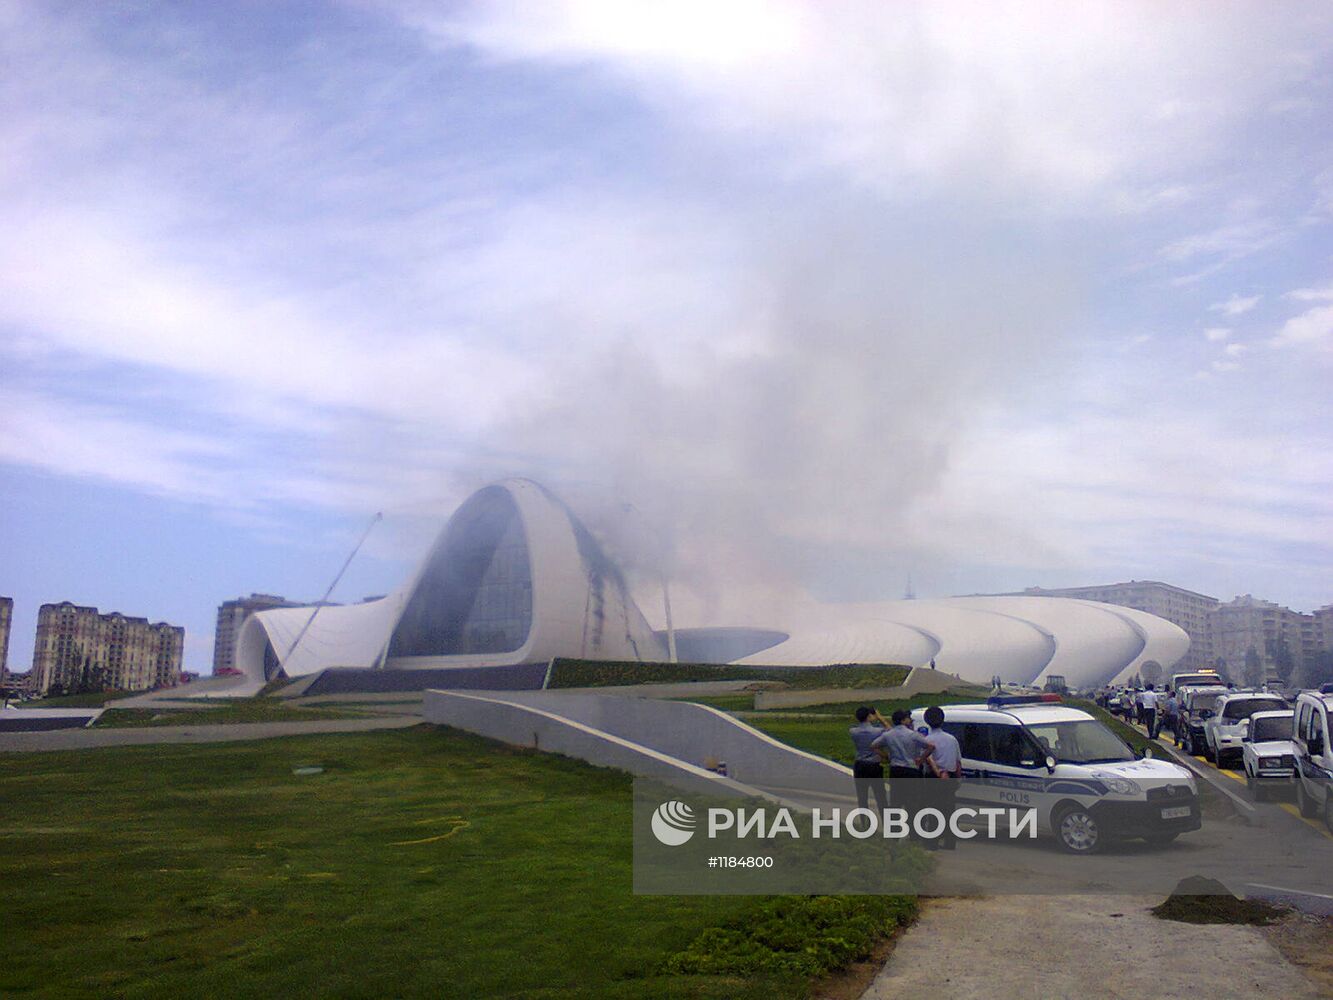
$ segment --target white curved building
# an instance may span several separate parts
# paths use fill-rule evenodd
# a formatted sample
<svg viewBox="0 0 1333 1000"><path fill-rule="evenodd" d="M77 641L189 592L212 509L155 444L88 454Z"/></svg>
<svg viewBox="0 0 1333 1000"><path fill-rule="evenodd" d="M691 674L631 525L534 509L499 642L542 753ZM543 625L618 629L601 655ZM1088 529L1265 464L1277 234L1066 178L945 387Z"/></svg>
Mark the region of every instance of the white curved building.
<svg viewBox="0 0 1333 1000"><path fill-rule="evenodd" d="M451 518L413 576L387 597L355 605L273 609L250 616L238 637L236 664L256 686L280 674L293 678L336 667L438 668L507 666L545 662L555 657L654 662L667 660L665 634L653 630L631 597L625 578L570 509L552 493L531 480L512 479L483 488L468 499ZM1019 596L958 598L815 607L804 613L801 628L681 628L675 633L680 661L783 666L858 663L928 664L983 684L996 677L1028 684L1061 674L1072 687L1087 687L1170 668L1188 651L1189 637L1175 625L1144 612L1077 599Z"/></svg>

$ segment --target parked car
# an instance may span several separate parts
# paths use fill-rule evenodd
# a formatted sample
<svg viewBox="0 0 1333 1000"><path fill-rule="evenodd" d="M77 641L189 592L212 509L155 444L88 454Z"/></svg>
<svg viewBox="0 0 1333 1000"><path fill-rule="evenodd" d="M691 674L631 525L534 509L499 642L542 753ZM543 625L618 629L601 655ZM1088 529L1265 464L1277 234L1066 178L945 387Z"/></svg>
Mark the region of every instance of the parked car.
<svg viewBox="0 0 1333 1000"><path fill-rule="evenodd" d="M1179 723L1182 750L1188 754L1197 756L1205 753L1206 742L1204 729L1207 719L1213 716L1217 700L1228 693L1228 689L1220 685L1186 686L1179 691L1180 712Z"/></svg>
<svg viewBox="0 0 1333 1000"><path fill-rule="evenodd" d="M1330 712L1333 708L1333 694L1324 694L1310 691L1298 695L1295 707L1294 733L1297 806L1302 816L1312 818L1321 815L1329 829L1333 831L1333 755L1333 747L1330 743Z"/></svg>
<svg viewBox="0 0 1333 1000"><path fill-rule="evenodd" d="M1233 691L1216 699L1213 715L1205 721L1205 756L1217 763L1219 767L1229 766L1233 761L1239 763L1242 755L1242 740L1249 727L1250 716L1259 711L1278 711L1290 708L1284 699L1267 691Z"/></svg>
<svg viewBox="0 0 1333 1000"><path fill-rule="evenodd" d="M1296 746L1293 740L1294 712L1288 708L1283 710L1257 711L1250 716L1248 732L1243 736L1242 759L1248 786L1257 799L1262 800L1272 791L1284 790L1290 787L1295 773Z"/></svg>

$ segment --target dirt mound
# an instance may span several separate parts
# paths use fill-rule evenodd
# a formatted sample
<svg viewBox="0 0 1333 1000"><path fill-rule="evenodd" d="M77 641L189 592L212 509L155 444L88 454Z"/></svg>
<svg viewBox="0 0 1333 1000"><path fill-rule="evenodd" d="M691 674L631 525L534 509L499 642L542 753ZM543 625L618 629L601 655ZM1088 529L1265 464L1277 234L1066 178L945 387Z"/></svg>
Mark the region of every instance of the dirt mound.
<svg viewBox="0 0 1333 1000"><path fill-rule="evenodd" d="M1281 920L1286 914L1286 910L1263 901L1242 899L1236 896L1221 882L1200 876L1191 876L1180 881L1170 896L1151 911L1157 918L1196 924L1236 924L1267 925Z"/></svg>

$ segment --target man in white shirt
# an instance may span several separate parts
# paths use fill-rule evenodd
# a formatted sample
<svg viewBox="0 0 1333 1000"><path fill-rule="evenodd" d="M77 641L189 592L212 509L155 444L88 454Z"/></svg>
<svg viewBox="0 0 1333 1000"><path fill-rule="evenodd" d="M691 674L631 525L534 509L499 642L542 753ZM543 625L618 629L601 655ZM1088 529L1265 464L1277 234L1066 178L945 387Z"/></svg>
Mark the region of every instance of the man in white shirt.
<svg viewBox="0 0 1333 1000"><path fill-rule="evenodd" d="M940 706L931 706L924 714L925 722L930 729L928 740L933 745L926 763L935 777L927 775L925 779L931 790L929 794L929 805L941 811L945 820L945 827L936 845L947 850L956 849L956 841L951 825L959 781L962 775L960 746L956 738L951 734L943 730L944 714Z"/></svg>
<svg viewBox="0 0 1333 1000"><path fill-rule="evenodd" d="M1153 686L1150 682L1140 696L1141 712L1141 721L1147 730L1150 737L1155 739L1157 735L1156 725L1158 698Z"/></svg>

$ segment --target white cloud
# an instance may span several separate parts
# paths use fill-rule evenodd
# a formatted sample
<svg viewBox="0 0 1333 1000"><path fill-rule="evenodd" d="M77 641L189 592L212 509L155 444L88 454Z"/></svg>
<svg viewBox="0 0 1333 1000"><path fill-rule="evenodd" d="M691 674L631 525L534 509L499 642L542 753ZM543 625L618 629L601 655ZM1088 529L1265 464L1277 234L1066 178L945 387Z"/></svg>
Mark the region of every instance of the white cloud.
<svg viewBox="0 0 1333 1000"><path fill-rule="evenodd" d="M1227 300L1210 305L1208 310L1220 312L1229 317L1237 316L1250 311L1261 301L1262 296L1258 295L1244 297L1233 293Z"/></svg>
<svg viewBox="0 0 1333 1000"><path fill-rule="evenodd" d="M1299 345L1318 346L1333 345L1333 305L1323 305L1311 309L1286 321L1277 334L1270 342L1273 347L1284 347Z"/></svg>
<svg viewBox="0 0 1333 1000"><path fill-rule="evenodd" d="M1239 343L1230 343L1225 346L1223 350L1225 355L1233 358L1241 356L1249 350L1247 345Z"/></svg>
<svg viewBox="0 0 1333 1000"><path fill-rule="evenodd" d="M1284 297L1298 301L1313 301L1318 302L1333 301L1333 285L1322 288L1305 288L1294 290Z"/></svg>
<svg viewBox="0 0 1333 1000"><path fill-rule="evenodd" d="M491 384L516 394L533 391L535 373L521 357L472 344L452 332L401 331L386 337L358 322L323 310L316 299L301 299L269 289L261 275L207 273L178 260L187 250L160 239L144 238L121 219L111 220L91 211L75 212L44 204L33 214L0 213L6 224L0 243L0 321L39 333L48 342L80 353L234 383L244 391L328 406L345 406L385 415L433 420L464 434L484 425L505 402ZM446 373L450 391L440 391Z"/></svg>
<svg viewBox="0 0 1333 1000"><path fill-rule="evenodd" d="M1211 342L1218 342L1227 340L1230 336L1232 332L1231 328L1217 327L1204 329L1204 337Z"/></svg>
<svg viewBox="0 0 1333 1000"><path fill-rule="evenodd" d="M1123 185L1142 190L1144 173L1174 176L1211 154L1223 123L1269 102L1299 75L1293 63L1271 58L1272 51L1299 51L1323 15L1304 11L1290 23L1237 9L1222 17L1210 8L1178 8L1167 18L1152 4L967 3L963 4L802 3L795 0L732 3L572 0L527 5L473 4L444 13L428 2L381 2L442 46L468 46L496 59L608 70L687 123L747 137L758 131L792 138L788 162L837 167L871 189L895 198L966 174L1000 190L1025 190L1043 204ZM1174 180L1160 190L1184 187Z"/></svg>
<svg viewBox="0 0 1333 1000"><path fill-rule="evenodd" d="M1276 225L1269 220L1255 220L1228 224L1174 240L1160 250L1160 255L1170 263L1185 263L1200 257L1213 257L1225 262L1253 254L1271 245L1280 235Z"/></svg>

